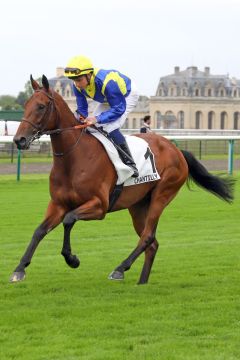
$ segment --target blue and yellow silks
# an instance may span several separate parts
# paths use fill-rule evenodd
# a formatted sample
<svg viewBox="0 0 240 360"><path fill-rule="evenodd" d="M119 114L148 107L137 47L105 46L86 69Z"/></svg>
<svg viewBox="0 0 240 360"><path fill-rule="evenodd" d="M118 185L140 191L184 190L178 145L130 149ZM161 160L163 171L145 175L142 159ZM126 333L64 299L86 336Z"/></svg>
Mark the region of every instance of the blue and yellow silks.
<svg viewBox="0 0 240 360"><path fill-rule="evenodd" d="M126 76L115 70L94 69L94 71L91 77L90 82L86 89L80 90L74 83L73 90L76 97L77 105L77 111L85 117L89 116L88 115L88 108L87 97L88 97L99 103L109 103L110 108L106 111L97 116L96 115L98 123L102 124L111 122L121 117L126 109L126 101L125 99L129 94L131 90L131 80Z"/></svg>

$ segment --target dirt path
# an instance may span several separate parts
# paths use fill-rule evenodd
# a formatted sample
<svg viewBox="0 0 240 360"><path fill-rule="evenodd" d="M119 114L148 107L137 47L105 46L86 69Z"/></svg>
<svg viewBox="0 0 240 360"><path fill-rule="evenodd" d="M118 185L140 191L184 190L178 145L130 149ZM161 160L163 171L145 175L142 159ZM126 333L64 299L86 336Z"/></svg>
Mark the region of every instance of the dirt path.
<svg viewBox="0 0 240 360"><path fill-rule="evenodd" d="M47 173L46 174L50 173L51 168L53 164L47 163L32 163L30 164L21 164L21 173L23 174L32 173L43 174ZM227 172L228 166L228 161L226 160L205 160L200 162L210 171L220 171ZM16 174L17 172L17 165L16 163L12 164L11 163L7 164L0 164L0 174ZM240 161L239 159L234 161L234 165L233 168L235 171L240 169Z"/></svg>

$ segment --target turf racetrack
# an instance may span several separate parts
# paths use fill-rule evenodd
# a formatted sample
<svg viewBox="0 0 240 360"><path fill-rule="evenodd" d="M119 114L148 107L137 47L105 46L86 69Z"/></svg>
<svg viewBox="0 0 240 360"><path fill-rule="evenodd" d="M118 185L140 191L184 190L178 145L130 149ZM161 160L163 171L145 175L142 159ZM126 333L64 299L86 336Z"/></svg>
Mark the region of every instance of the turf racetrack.
<svg viewBox="0 0 240 360"><path fill-rule="evenodd" d="M0 230L1 257L0 270L0 360L7 360L176 360L227 360L240 359L240 245L239 232L240 204L240 176L236 188L234 205L229 205L195 186L191 192L185 186L166 210L160 220L157 235L160 246L148 285L136 286L142 264L143 255L126 274L124 282L112 282L107 279L108 274L135 248L137 240L127 210L108 215L103 221L77 222L72 232L72 252L79 255L82 265L77 269L70 269L60 254L62 244L63 230L61 225L46 236L39 246L27 271L26 281L11 285L8 280L29 242L34 230L42 220L49 199L47 176L24 175L20 183L16 183L15 176L0 176L1 225Z"/></svg>

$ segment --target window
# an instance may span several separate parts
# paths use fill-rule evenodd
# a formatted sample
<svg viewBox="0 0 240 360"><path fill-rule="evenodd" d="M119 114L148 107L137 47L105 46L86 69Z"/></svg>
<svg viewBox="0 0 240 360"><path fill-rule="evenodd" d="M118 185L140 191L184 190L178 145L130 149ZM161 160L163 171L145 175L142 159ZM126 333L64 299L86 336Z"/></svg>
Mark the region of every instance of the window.
<svg viewBox="0 0 240 360"><path fill-rule="evenodd" d="M208 96L212 96L212 89L208 89Z"/></svg>
<svg viewBox="0 0 240 360"><path fill-rule="evenodd" d="M227 112L221 112L220 119L220 128L222 131L225 127L225 119L227 114L225 113Z"/></svg>
<svg viewBox="0 0 240 360"><path fill-rule="evenodd" d="M129 127L129 120L127 117L126 120L124 124L123 128L128 129Z"/></svg>
<svg viewBox="0 0 240 360"><path fill-rule="evenodd" d="M213 127L213 115L214 115L213 111L212 111L208 113L208 129L212 129Z"/></svg>
<svg viewBox="0 0 240 360"><path fill-rule="evenodd" d="M195 117L196 115L195 120L195 127L196 129L200 129L201 112L199 111L197 111Z"/></svg>
<svg viewBox="0 0 240 360"><path fill-rule="evenodd" d="M195 96L199 96L199 89L196 89L195 92Z"/></svg>
<svg viewBox="0 0 240 360"><path fill-rule="evenodd" d="M136 127L136 118L133 118L132 124L132 128L135 129Z"/></svg>
<svg viewBox="0 0 240 360"><path fill-rule="evenodd" d="M184 129L184 112L182 111L181 110L178 114L178 119L179 127L180 129Z"/></svg>
<svg viewBox="0 0 240 360"><path fill-rule="evenodd" d="M239 115L240 113L239 112L235 112L234 115L234 125L233 123L234 127L234 130L238 130L239 128Z"/></svg>
<svg viewBox="0 0 240 360"><path fill-rule="evenodd" d="M162 128L161 117L161 113L160 111L156 111L154 116L157 129L158 128Z"/></svg>

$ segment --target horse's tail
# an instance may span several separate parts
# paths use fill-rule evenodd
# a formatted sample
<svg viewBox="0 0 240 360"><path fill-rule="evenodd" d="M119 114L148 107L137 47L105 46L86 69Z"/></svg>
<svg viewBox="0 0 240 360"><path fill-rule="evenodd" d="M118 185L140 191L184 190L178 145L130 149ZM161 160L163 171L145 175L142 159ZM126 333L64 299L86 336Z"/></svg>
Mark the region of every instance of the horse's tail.
<svg viewBox="0 0 240 360"><path fill-rule="evenodd" d="M181 151L188 165L189 171L189 178L195 182L199 186L212 193L222 199L230 203L233 201L233 193L235 180L229 177L222 178L218 176L215 176L209 173L205 167L189 152L181 149Z"/></svg>

